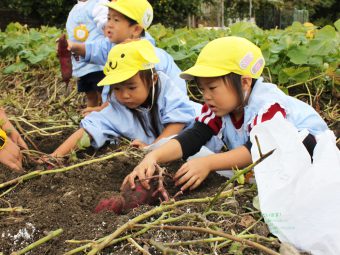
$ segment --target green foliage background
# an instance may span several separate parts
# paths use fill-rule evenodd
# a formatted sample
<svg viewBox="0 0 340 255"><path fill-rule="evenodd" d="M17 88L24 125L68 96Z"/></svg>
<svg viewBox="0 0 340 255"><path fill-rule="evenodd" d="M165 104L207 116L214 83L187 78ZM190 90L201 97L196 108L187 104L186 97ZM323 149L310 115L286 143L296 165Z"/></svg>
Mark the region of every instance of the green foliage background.
<svg viewBox="0 0 340 255"><path fill-rule="evenodd" d="M340 18L340 6L337 0L252 0L253 11L251 15L255 14L257 19L267 19L269 22L276 17L271 17L268 13L272 7L278 10L293 9L308 9L312 21L319 19L318 25L323 25L330 24ZM77 1L75 0L47 0L43 1L39 0L2 0L0 3L0 8L9 8L18 11L20 15L37 20L43 25L56 26L64 26L68 14L72 7ZM154 24L161 23L168 27L182 27L187 25L187 16L193 14L200 19L201 16L201 3L210 3L219 10L221 2L220 0L154 0L149 0L154 8ZM225 0L225 18L244 18L249 16L249 0Z"/></svg>
<svg viewBox="0 0 340 255"><path fill-rule="evenodd" d="M309 28L297 22L284 30L275 29L271 30L263 30L251 23L241 22L234 24L226 29L210 30L204 28L194 29L183 28L179 29L170 29L159 24L151 27L150 32L155 39L158 47L162 48L172 55L177 64L184 70L193 65L201 49L211 40L224 36L232 35L244 37L259 45L264 55L266 62L266 68L264 74L273 82L283 87L290 86L295 83L304 83L316 77L320 78L324 86L332 86L339 85L340 37L340 19L333 26L327 25L320 29L314 28L314 38L307 38L306 34ZM32 67L53 68L58 67L55 51L55 41L60 35L62 31L54 27L48 27L44 26L39 29L28 28L17 23L11 23L4 32L0 32L0 56L4 65L3 73L9 73L22 72Z"/></svg>

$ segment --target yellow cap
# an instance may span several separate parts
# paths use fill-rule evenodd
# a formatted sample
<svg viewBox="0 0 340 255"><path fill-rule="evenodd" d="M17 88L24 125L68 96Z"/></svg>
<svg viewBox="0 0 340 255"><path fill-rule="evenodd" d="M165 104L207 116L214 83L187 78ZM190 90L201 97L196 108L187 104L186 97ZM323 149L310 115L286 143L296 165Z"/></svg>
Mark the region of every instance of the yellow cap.
<svg viewBox="0 0 340 255"><path fill-rule="evenodd" d="M0 150L4 148L5 144L6 144L7 138L6 132L0 128Z"/></svg>
<svg viewBox="0 0 340 255"><path fill-rule="evenodd" d="M195 77L216 77L223 76L232 72L241 75L245 75L254 78L259 78L264 68L265 62L260 48L248 40L240 37L230 36L216 39L208 43L201 51L194 66L185 71L180 74L180 77L187 80L191 80Z"/></svg>
<svg viewBox="0 0 340 255"><path fill-rule="evenodd" d="M127 80L136 74L139 70L145 70L153 68L155 63L157 63L160 61L156 55L155 50L152 44L147 40L137 40L124 43L118 44L111 49L109 53L107 62L104 68L104 72L106 77L98 83L98 86L110 85L118 83Z"/></svg>
<svg viewBox="0 0 340 255"><path fill-rule="evenodd" d="M151 25L153 18L153 9L150 3L146 0L117 0L104 4L108 7L111 8L128 17L135 21L145 29L146 29Z"/></svg>

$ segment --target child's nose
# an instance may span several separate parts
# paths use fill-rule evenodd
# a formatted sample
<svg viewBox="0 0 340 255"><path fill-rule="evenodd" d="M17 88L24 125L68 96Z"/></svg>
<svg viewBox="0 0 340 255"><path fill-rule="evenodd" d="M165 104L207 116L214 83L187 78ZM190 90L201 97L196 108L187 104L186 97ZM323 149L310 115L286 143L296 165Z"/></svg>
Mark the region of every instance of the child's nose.
<svg viewBox="0 0 340 255"><path fill-rule="evenodd" d="M130 95L128 91L124 90L123 90L121 94L122 98L124 98L125 99L130 97Z"/></svg>
<svg viewBox="0 0 340 255"><path fill-rule="evenodd" d="M108 21L106 25L108 29L109 28L113 28L113 22L112 21Z"/></svg>
<svg viewBox="0 0 340 255"><path fill-rule="evenodd" d="M203 93L203 99L206 101L211 99L211 94L205 91Z"/></svg>

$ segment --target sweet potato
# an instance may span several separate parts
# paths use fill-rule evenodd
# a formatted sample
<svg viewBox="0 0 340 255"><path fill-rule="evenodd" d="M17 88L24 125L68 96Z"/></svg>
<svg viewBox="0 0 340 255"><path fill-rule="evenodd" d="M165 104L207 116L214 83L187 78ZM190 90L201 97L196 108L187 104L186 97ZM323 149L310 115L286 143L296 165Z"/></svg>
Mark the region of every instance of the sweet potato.
<svg viewBox="0 0 340 255"><path fill-rule="evenodd" d="M66 36L65 34L62 34L58 41L58 47L57 54L59 59L62 77L62 81L63 80L67 86L72 76L72 67L71 52L72 51L68 50L68 45L67 41Z"/></svg>
<svg viewBox="0 0 340 255"><path fill-rule="evenodd" d="M112 211L118 214L126 213L130 210L144 204L154 205L157 204L160 200L161 193L157 192L157 182L151 180L150 185L150 190L146 190L140 183L136 183L136 187L133 191L128 184L124 186L120 194L107 199L104 199L99 202L95 209L95 212L98 213L105 210Z"/></svg>

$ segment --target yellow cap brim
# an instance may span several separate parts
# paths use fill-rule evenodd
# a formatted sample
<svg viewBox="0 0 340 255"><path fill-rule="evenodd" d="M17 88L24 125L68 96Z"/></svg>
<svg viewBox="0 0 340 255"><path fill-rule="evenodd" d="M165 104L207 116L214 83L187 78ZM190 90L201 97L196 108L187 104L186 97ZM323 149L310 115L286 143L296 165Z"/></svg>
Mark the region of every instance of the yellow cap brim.
<svg viewBox="0 0 340 255"><path fill-rule="evenodd" d="M97 86L104 86L116 84L127 80L133 76L139 71L137 70L127 70L123 72L120 71L119 73L117 72L108 75L103 79L99 82Z"/></svg>
<svg viewBox="0 0 340 255"><path fill-rule="evenodd" d="M181 73L180 76L182 79L189 80L193 80L195 76L196 77L217 77L225 75L229 73L231 73L221 69L215 67L199 65L196 65Z"/></svg>

